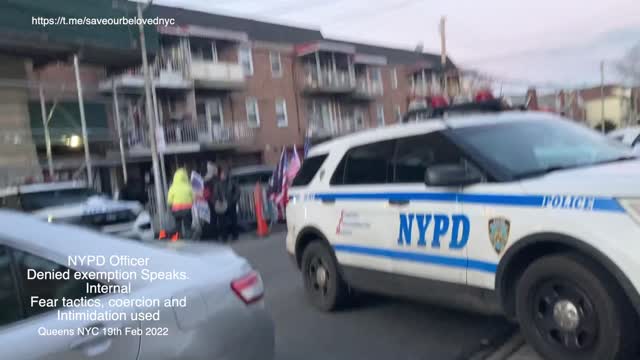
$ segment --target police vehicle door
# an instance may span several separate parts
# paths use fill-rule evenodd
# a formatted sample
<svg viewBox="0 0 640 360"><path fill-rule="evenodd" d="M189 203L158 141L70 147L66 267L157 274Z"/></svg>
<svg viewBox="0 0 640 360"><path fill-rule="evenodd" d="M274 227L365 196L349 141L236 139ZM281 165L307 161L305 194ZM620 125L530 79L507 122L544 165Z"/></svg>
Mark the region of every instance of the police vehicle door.
<svg viewBox="0 0 640 360"><path fill-rule="evenodd" d="M395 246L396 227L391 224L397 220L396 209L389 206L385 193L393 176L392 159L396 140L388 140L350 148L341 160L330 180L330 193L320 195L320 200L333 208L333 223L327 231L332 238L332 242L337 258L347 275L353 274L351 280L356 282L355 274L366 275L358 270L362 269L391 274L391 260L387 255ZM364 281L371 278L359 278Z"/></svg>
<svg viewBox="0 0 640 360"><path fill-rule="evenodd" d="M462 212L456 200L459 187L428 186L425 181L426 172L429 167L437 165L458 164L461 160L461 152L438 131L421 135L398 139L394 161L395 169L393 191L390 195L389 204L396 204L397 217L394 223L397 231L393 241L396 249L393 254L393 269L396 274L462 284L466 283L467 245L470 224L469 220Z"/></svg>

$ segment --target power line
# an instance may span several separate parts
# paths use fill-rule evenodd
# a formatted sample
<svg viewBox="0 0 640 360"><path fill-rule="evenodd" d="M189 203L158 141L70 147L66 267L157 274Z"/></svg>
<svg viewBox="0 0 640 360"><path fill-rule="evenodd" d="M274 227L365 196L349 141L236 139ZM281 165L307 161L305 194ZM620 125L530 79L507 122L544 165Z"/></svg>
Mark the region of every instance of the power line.
<svg viewBox="0 0 640 360"><path fill-rule="evenodd" d="M311 8L319 7L323 6L334 5L337 3L343 2L346 0L334 0L332 4L332 1L322 0L318 0L305 3L303 6L293 7L290 5L300 3L296 0L287 4L279 7L269 9L265 12L261 11L253 13L248 13L248 15L281 15L289 13L293 13L308 10Z"/></svg>
<svg viewBox="0 0 640 360"><path fill-rule="evenodd" d="M367 4L365 7L351 11L347 13L343 13L339 16L332 18L322 24L334 24L346 21L352 21L350 22L360 21L367 17L375 15L384 15L384 11L394 11L408 6L413 3L423 1L421 0L406 0L401 2L373 8ZM353 17L354 13L358 15L358 19Z"/></svg>

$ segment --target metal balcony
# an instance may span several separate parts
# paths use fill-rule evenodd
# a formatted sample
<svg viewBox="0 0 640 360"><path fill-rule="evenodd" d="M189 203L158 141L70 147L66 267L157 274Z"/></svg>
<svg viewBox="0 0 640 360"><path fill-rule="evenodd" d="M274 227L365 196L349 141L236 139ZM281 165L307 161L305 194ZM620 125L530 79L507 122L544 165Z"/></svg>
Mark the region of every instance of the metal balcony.
<svg viewBox="0 0 640 360"><path fill-rule="evenodd" d="M220 90L231 89L242 89L245 85L245 78L242 66L238 64L232 63L217 62L200 60L192 60L189 72L191 78L197 87Z"/></svg>
<svg viewBox="0 0 640 360"><path fill-rule="evenodd" d="M357 85L353 95L355 98L365 100L372 100L378 97L383 95L383 86L381 82L373 82L369 81L365 78L357 79Z"/></svg>
<svg viewBox="0 0 640 360"><path fill-rule="evenodd" d="M304 92L309 93L340 94L350 93L356 90L356 80L346 71L320 71L319 76L317 70L310 70L306 72L304 87Z"/></svg>
<svg viewBox="0 0 640 360"><path fill-rule="evenodd" d="M231 148L238 146L242 146L253 143L257 132L245 125L238 123L234 123L230 125L222 125L212 124L203 121L199 121L195 124L190 122L161 126L159 126L157 141L159 151L166 153L171 153L194 152L206 149ZM145 155L150 153L150 145L148 133L146 129L133 128L127 134L127 142L129 151L133 154Z"/></svg>
<svg viewBox="0 0 640 360"><path fill-rule="evenodd" d="M190 54L181 47L173 47L162 51L150 65L150 70L153 77L155 88L174 89L188 89L194 86L210 89L221 90L233 90L243 88L246 82L243 70L240 64L198 59L193 59ZM113 85L120 87L144 89L144 76L141 65L126 70L122 73L111 77L99 84L100 90L106 92L111 91Z"/></svg>

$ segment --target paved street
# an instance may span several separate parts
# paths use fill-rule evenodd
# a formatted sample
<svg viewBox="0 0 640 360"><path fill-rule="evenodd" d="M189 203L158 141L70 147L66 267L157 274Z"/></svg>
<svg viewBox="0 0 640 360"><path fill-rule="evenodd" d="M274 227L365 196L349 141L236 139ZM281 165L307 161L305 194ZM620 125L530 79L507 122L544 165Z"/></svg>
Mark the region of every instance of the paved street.
<svg viewBox="0 0 640 360"><path fill-rule="evenodd" d="M363 297L353 306L340 312L328 314L315 310L306 301L300 276L286 254L283 233L278 233L264 239L251 238L238 241L232 246L239 254L247 258L262 274L266 287L266 302L275 320L276 332L276 360L329 359L335 360L346 359L396 359L401 360L436 359L440 360L477 358L473 354L484 353L492 344L501 345L512 332L512 327L504 319L473 314L409 301L373 296Z"/></svg>

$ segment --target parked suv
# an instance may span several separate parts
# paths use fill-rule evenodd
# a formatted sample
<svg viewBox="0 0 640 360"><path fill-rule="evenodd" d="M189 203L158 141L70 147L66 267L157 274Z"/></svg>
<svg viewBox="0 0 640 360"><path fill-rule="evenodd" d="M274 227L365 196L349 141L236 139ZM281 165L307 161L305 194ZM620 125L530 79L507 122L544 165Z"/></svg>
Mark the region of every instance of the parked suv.
<svg viewBox="0 0 640 360"><path fill-rule="evenodd" d="M300 270L308 299L318 309L330 311L344 304L355 289L424 299L441 303L499 312L517 320L526 339L545 359L635 359L640 306L640 160L631 155L630 149L578 124L550 114L507 112L484 115L473 115L390 126L339 138L312 148L289 192L286 248Z"/></svg>
<svg viewBox="0 0 640 360"><path fill-rule="evenodd" d="M152 240L154 236L151 219L140 203L133 201L116 201L96 192L80 182L53 182L15 186L0 190L0 208L8 208L30 213L37 217L52 223L68 223L91 228L106 233L143 240Z"/></svg>

